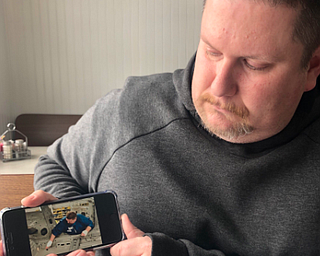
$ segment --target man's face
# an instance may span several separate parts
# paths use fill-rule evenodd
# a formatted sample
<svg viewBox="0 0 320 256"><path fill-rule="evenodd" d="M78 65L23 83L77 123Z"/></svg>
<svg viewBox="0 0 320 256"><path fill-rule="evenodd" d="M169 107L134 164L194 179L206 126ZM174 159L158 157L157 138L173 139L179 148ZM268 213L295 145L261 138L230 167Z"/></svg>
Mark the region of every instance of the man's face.
<svg viewBox="0 0 320 256"><path fill-rule="evenodd" d="M300 64L303 51L303 45L293 40L293 27L297 14L293 9L284 6L272 7L267 4L246 0L208 0L203 14L200 43L198 48L192 85L192 96L194 104L204 124L209 131L225 140L236 143L246 143L258 141L273 136L282 130L290 121L296 109L304 91L311 90L314 86L307 82L308 71L301 68Z"/></svg>
<svg viewBox="0 0 320 256"><path fill-rule="evenodd" d="M76 222L77 218L73 219L68 219L66 218L67 223L70 224L74 224Z"/></svg>

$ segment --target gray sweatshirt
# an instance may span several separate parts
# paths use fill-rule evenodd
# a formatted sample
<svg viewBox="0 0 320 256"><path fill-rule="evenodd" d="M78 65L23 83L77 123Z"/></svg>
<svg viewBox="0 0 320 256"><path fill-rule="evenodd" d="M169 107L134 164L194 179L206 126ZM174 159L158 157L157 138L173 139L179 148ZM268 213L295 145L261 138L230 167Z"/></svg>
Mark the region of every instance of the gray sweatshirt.
<svg viewBox="0 0 320 256"><path fill-rule="evenodd" d="M194 61L193 56L186 69L164 74L128 78L123 89L112 91L96 102L69 132L49 147L47 155L41 157L35 171L35 188L47 191L58 197L65 197L110 189L114 190L118 194L121 212L127 213L134 224L153 239L153 256L187 256L243 255L248 256L319 255L320 236L320 118L320 108L319 85L312 91L305 94L292 120L284 130L275 136L260 142L247 144L232 144L209 135L201 126L192 102L190 90ZM108 255L108 251L100 251L98 255Z"/></svg>

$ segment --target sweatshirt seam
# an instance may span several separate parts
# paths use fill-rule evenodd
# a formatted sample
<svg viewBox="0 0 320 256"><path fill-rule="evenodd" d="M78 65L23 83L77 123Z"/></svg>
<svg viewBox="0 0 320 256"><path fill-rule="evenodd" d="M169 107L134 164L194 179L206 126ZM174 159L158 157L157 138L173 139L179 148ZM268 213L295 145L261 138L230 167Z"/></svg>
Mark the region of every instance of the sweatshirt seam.
<svg viewBox="0 0 320 256"><path fill-rule="evenodd" d="M320 142L319 142L314 139L309 135L305 132L302 132L301 134L308 138L308 139L314 143L316 143L318 146L320 143Z"/></svg>
<svg viewBox="0 0 320 256"><path fill-rule="evenodd" d="M119 150L127 145L136 139L144 137L164 129L173 123L177 121L186 120L190 120L190 118L188 117L179 117L181 118L176 118L170 121L164 125L151 131L137 135L130 139L126 142L116 148L112 153L109 158L103 166L100 171L98 176L97 177L95 187L95 191L97 191L100 178L101 178L102 173L105 168L109 163L113 157Z"/></svg>

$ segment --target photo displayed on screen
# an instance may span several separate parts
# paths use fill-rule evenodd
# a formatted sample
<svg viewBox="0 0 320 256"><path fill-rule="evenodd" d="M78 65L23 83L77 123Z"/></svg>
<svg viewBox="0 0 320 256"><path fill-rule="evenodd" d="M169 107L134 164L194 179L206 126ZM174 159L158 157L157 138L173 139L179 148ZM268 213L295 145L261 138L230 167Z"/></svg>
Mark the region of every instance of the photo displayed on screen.
<svg viewBox="0 0 320 256"><path fill-rule="evenodd" d="M42 256L52 253L59 254L80 249L88 248L93 246L97 246L101 244L101 237L94 199L95 198L91 197L89 198L73 201L72 201L26 209L26 219L28 228L28 232L32 256Z"/></svg>

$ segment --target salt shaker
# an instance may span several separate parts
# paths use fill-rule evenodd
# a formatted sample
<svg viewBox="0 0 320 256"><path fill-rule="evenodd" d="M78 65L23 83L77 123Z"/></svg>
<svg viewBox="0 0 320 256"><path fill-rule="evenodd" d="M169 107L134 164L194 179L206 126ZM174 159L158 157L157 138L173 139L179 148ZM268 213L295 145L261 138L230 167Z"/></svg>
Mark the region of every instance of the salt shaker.
<svg viewBox="0 0 320 256"><path fill-rule="evenodd" d="M12 149L13 151L13 146L11 142L12 141L3 141L3 158L6 159L11 159L13 158L13 154Z"/></svg>

